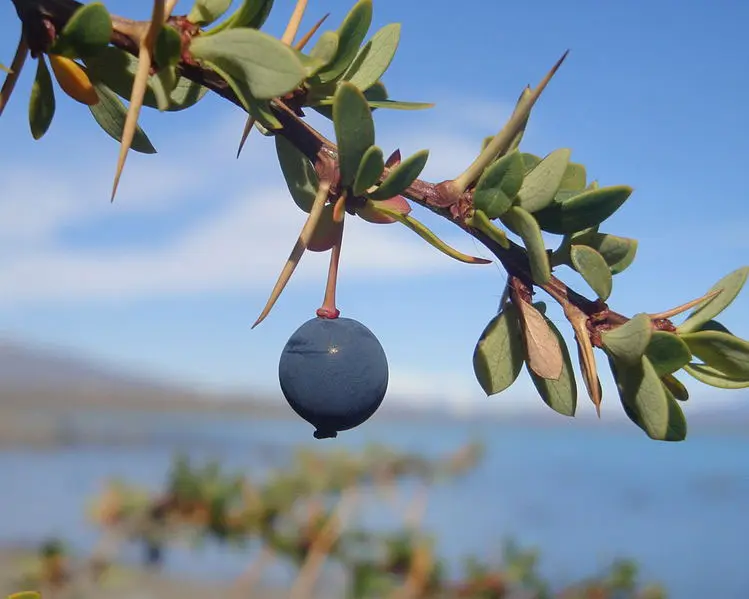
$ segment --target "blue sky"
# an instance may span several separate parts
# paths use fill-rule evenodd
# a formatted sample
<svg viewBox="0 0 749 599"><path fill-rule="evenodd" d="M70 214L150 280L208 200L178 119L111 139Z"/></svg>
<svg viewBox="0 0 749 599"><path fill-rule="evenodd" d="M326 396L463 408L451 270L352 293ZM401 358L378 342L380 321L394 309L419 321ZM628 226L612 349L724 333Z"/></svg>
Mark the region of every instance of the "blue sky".
<svg viewBox="0 0 749 599"><path fill-rule="evenodd" d="M268 320L251 331L304 220L288 196L278 168L272 141L254 133L240 160L233 158L245 117L238 109L210 96L190 112L163 115L147 110L140 120L159 152L155 157L130 154L115 204L108 201L119 146L99 129L85 108L59 94L56 119L44 140L32 141L27 122L28 95L35 64L29 63L0 126L0 336L69 348L125 368L212 389L277 391L277 359L289 335L315 312L322 299L328 255L307 255ZM626 314L661 311L703 294L719 277L749 262L749 197L744 160L749 154L749 38L745 34L749 5L741 0L706 2L555 2L396 2L376 0L373 30L394 21L404 24L400 50L385 80L393 98L437 102L434 109L416 113L377 112L378 142L387 152L399 146L405 155L424 147L433 151L424 175L435 181L457 176L473 158L484 137L499 130L524 84L535 84L567 47L572 53L535 110L522 149L541 155L566 146L602 185L630 184L636 191L624 208L601 227L603 231L639 238L639 257L630 270L616 278L610 306ZM471 356L475 342L496 309L505 278L499 266L463 266L436 252L399 224L386 227L348 220L338 300L344 315L360 320L378 335L390 359L392 395L414 402L448 401L464 406L494 404L503 409L540 406L525 373L513 391L487 401L472 375ZM418 209L413 213L458 248L481 256L488 253L456 228ZM0 4L0 61L9 64L19 32L12 4ZM749 293L742 294L722 319L738 334L749 339ZM311 2L305 27L330 10L329 28L337 27L352 2ZM149 2L106 2L112 12L135 18L148 18ZM266 30L279 36L293 7L291 0L278 0ZM692 383L695 409L715 402L712 390ZM611 392L603 415L621 411ZM592 295L570 271L560 271L564 278ZM742 392L722 392L724 402L747 398ZM179 2L177 12L187 12L190 2ZM582 411L593 410L582 398Z"/></svg>

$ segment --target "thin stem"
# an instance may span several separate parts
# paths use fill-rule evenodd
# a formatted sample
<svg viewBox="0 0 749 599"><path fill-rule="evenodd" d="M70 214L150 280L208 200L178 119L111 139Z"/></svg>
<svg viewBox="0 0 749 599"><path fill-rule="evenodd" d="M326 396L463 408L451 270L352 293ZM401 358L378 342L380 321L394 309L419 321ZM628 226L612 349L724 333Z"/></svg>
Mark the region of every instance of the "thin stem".
<svg viewBox="0 0 749 599"><path fill-rule="evenodd" d="M334 208L333 220L337 229L335 242L331 250L331 255L324 299L322 305L317 311L317 317L332 319L338 318L341 312L337 309L336 302L336 295L337 283L344 228L346 194L344 193L337 201Z"/></svg>
<svg viewBox="0 0 749 599"><path fill-rule="evenodd" d="M18 80L28 54L29 49L24 36L22 32L12 63L11 62L10 71L7 75L0 91L0 114L1 116L10 98Z"/></svg>

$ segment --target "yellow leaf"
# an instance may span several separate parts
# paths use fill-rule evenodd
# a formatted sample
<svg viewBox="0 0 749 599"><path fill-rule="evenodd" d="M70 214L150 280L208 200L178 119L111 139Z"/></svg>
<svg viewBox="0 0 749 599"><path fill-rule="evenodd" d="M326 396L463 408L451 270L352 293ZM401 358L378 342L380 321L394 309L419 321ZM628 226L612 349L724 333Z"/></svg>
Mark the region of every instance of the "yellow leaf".
<svg viewBox="0 0 749 599"><path fill-rule="evenodd" d="M49 60L55 77L62 90L73 99L85 105L96 105L99 101L99 97L93 85L84 69L74 61L66 57L53 54L49 54Z"/></svg>

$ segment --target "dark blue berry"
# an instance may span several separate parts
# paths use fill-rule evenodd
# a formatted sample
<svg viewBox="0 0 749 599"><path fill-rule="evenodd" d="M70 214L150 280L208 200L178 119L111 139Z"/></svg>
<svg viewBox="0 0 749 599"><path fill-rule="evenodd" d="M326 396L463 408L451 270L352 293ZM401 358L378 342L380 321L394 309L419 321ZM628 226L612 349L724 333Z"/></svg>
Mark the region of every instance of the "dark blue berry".
<svg viewBox="0 0 749 599"><path fill-rule="evenodd" d="M363 423L375 413L384 398L388 383L388 364L383 348L372 332L358 321L346 318L329 319L317 317L306 322L291 336L283 350L279 364L279 378L282 391L293 410L317 428L314 435L318 439L336 437L338 432L353 428Z"/></svg>

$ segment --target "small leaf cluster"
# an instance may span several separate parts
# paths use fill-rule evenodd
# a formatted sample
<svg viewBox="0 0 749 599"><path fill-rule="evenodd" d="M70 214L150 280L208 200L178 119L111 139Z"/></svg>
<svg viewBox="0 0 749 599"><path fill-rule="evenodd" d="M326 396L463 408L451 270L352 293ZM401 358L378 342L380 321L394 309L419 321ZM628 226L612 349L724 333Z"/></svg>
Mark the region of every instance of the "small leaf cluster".
<svg viewBox="0 0 749 599"><path fill-rule="evenodd" d="M601 348L605 353L618 391L620 402L627 416L651 438L664 441L681 441L687 437L687 423L679 403L689 400L689 392L675 374L680 371L709 386L726 389L749 388L749 342L735 336L715 318L730 305L746 282L749 266L731 273L716 283L683 322L672 330L657 330L652 315L642 313L601 334ZM488 396L499 393L514 383L525 364L535 386L544 402L562 415L575 416L577 401L577 387L569 351L561 334L552 321L546 317L544 303L507 302L484 330L474 352L474 369L477 379ZM534 342L540 335L548 335L551 331L561 351L560 371L557 377L539 374L532 363ZM548 351L555 343L546 339L542 344ZM549 364L554 359L546 357L542 363ZM528 313L536 315L532 321L527 318Z"/></svg>

